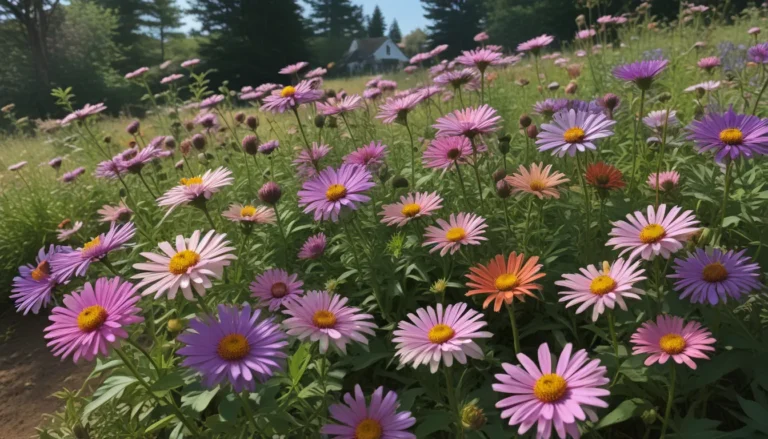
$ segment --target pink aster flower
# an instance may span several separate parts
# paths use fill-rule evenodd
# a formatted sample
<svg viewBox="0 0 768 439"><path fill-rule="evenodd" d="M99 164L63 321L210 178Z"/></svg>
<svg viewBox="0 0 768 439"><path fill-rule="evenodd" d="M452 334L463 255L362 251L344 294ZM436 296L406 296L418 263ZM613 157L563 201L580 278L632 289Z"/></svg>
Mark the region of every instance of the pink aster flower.
<svg viewBox="0 0 768 439"><path fill-rule="evenodd" d="M384 389L381 385L374 392L371 397L370 405L366 404L365 396L359 384L356 384L354 397L350 392L344 395L344 404L334 404L329 407L330 416L338 423L324 425L321 430L322 434L331 436L337 439L417 439L415 435L406 431L417 422L410 412L397 412L399 406L396 393L391 391L384 394Z"/></svg>
<svg viewBox="0 0 768 439"><path fill-rule="evenodd" d="M554 37L550 36L546 34L540 36L519 44L517 47L517 52L530 52L534 54L534 55L538 55L541 49L549 45L554 41Z"/></svg>
<svg viewBox="0 0 768 439"><path fill-rule="evenodd" d="M304 75L305 79L321 78L322 77L327 73L327 69L319 67L312 70L311 70Z"/></svg>
<svg viewBox="0 0 768 439"><path fill-rule="evenodd" d="M42 307L47 307L51 301L54 288L59 284L51 271L50 261L55 254L73 251L69 246L56 246L52 245L46 250L43 246L39 251L34 265L29 264L19 267L19 276L14 277L10 298L14 300L17 312L21 312L25 315L30 312L37 315Z"/></svg>
<svg viewBox="0 0 768 439"><path fill-rule="evenodd" d="M181 67L186 68L190 68L200 63L200 59L194 58L195 59L190 59L185 61L180 64Z"/></svg>
<svg viewBox="0 0 768 439"><path fill-rule="evenodd" d="M697 92L702 89L704 92L708 92L713 91L719 88L721 84L721 81L714 81L710 80L688 87L683 91L688 92Z"/></svg>
<svg viewBox="0 0 768 439"><path fill-rule="evenodd" d="M82 358L91 361L99 354L107 356L111 346L119 344L119 340L128 338L127 326L144 320L140 313L140 308L136 305L140 298L134 285L119 278L99 278L93 286L90 282L84 284L82 292L74 292L63 297L64 306L54 308L49 318L53 323L44 330L46 339L50 340L47 345L55 356L60 356L63 360L71 355L75 364Z"/></svg>
<svg viewBox="0 0 768 439"><path fill-rule="evenodd" d="M475 42L481 42L485 41L489 39L489 35L485 32L483 31L474 36L474 38L473 38Z"/></svg>
<svg viewBox="0 0 768 439"><path fill-rule="evenodd" d="M121 248L134 237L136 230L135 225L131 222L121 225L111 224L108 232L99 235L83 245L83 247L66 253L56 253L51 260L51 266L55 277L61 282L69 279L73 276L85 276L86 273L91 263L99 261L106 257L112 251Z"/></svg>
<svg viewBox="0 0 768 439"><path fill-rule="evenodd" d="M50 160L47 164L53 168L54 169L58 171L61 166L63 159L64 158L58 157L55 158Z"/></svg>
<svg viewBox="0 0 768 439"><path fill-rule="evenodd" d="M331 98L328 103L317 102L317 108L320 113L327 116L336 115L351 112L362 107L362 101L360 95L349 95L339 100Z"/></svg>
<svg viewBox="0 0 768 439"><path fill-rule="evenodd" d="M84 167L78 167L72 171L65 173L59 180L65 183L71 183L75 181L80 175L84 174L86 170L85 169Z"/></svg>
<svg viewBox="0 0 768 439"><path fill-rule="evenodd" d="M526 169L523 165L519 165L519 172L505 178L506 183L512 187L513 193L523 192L534 195L540 199L551 198L559 198L560 194L557 187L562 184L569 182L563 173L557 172L551 173L552 165L544 166L542 162L538 164L534 163L530 165L530 169Z"/></svg>
<svg viewBox="0 0 768 439"><path fill-rule="evenodd" d="M363 193L375 186L370 173L363 166L344 164L338 169L328 168L322 171L315 177L303 184L302 189L298 193L299 205L304 207L304 213L314 212L314 217L316 221L329 219L333 222L337 222L342 207L347 207L356 211L358 203L368 202L370 198Z"/></svg>
<svg viewBox="0 0 768 439"><path fill-rule="evenodd" d="M432 49L429 53L432 57L435 57L439 55L449 48L447 47L450 47L446 44L441 44Z"/></svg>
<svg viewBox="0 0 768 439"><path fill-rule="evenodd" d="M461 55L456 58L457 62L466 66L474 66L482 73L486 70L488 66L497 64L503 57L503 55L494 51L486 49L479 49L477 50L463 51Z"/></svg>
<svg viewBox="0 0 768 439"><path fill-rule="evenodd" d="M458 70L450 71L440 74L433 79L433 83L441 85L450 85L455 89L465 86L478 84L480 78L479 74L476 70L468 68Z"/></svg>
<svg viewBox="0 0 768 439"><path fill-rule="evenodd" d="M233 222L239 222L245 224L275 224L276 220L276 215L274 209L266 206L261 206L245 205L234 203L227 210L222 213L222 216Z"/></svg>
<svg viewBox="0 0 768 439"><path fill-rule="evenodd" d="M363 93L363 97L368 100L374 100L380 96L381 96L382 92L380 89L376 88L367 88Z"/></svg>
<svg viewBox="0 0 768 439"><path fill-rule="evenodd" d="M576 35L576 39L581 40L589 39L595 36L597 32L593 29L587 29L589 30L584 30L578 31Z"/></svg>
<svg viewBox="0 0 768 439"><path fill-rule="evenodd" d="M396 355L402 365L412 364L414 369L423 364L430 366L431 373L436 373L441 362L447 367L452 367L454 359L461 364L467 364L467 357L483 359L483 352L474 340L493 337L492 333L479 330L487 325L481 313L468 308L466 302L444 306L438 303L436 309L430 306L418 309L415 314L411 313L407 314L408 320L399 321L393 340L396 344Z"/></svg>
<svg viewBox="0 0 768 439"><path fill-rule="evenodd" d="M149 143L151 144L140 150L135 148L131 150L126 150L121 157L113 158L113 162L118 163L120 167L124 170L131 173L139 173L145 165L157 159L170 156L171 152L163 149L161 144L163 144L166 138L165 136L158 136Z"/></svg>
<svg viewBox="0 0 768 439"><path fill-rule="evenodd" d="M580 274L563 274L563 280L554 283L567 289L558 293L561 297L558 302L567 302L566 308L579 305L575 314L579 314L592 306L592 320L596 321L599 315L603 314L606 308L613 310L616 304L623 310L627 310L625 298L639 299L646 292L632 285L645 279L644 270L640 267L641 261L631 262L619 258L612 264L603 261L602 271L593 265L580 269Z"/></svg>
<svg viewBox="0 0 768 439"><path fill-rule="evenodd" d="M681 213L682 207L675 206L667 213L667 205L661 204L657 210L653 205L648 206L646 215L639 211L627 215L628 222L622 221L613 222L614 227L609 234L613 237L606 243L607 247L613 245L615 249L623 249L619 255L630 252L629 261L639 256L648 261L658 254L666 259L683 247L683 243L701 229L696 226L699 222L690 210Z"/></svg>
<svg viewBox="0 0 768 439"><path fill-rule="evenodd" d="M573 438L579 438L581 434L576 421L585 421L587 417L594 423L599 419L593 408L608 408L608 403L602 399L611 393L603 387L610 383L605 366L601 366L598 359L590 360L584 349L572 353L573 347L570 343L566 344L558 359L553 357L547 343L542 343L538 350L538 365L523 353L516 356L522 365L502 364L505 373L494 375L499 382L492 385L494 391L511 395L497 402L496 407L502 410L501 419L509 418L509 425L519 425L518 434L523 435L536 425L535 439L550 439L554 430L560 439L565 439L569 435Z"/></svg>
<svg viewBox="0 0 768 439"><path fill-rule="evenodd" d="M647 183L651 189L656 190L657 186L657 180L661 191L665 192L669 192L677 188L679 184L680 174L676 171L665 171L660 173L657 178L657 173L651 173L648 178Z"/></svg>
<svg viewBox="0 0 768 439"><path fill-rule="evenodd" d="M693 359L709 359L707 352L712 352L716 349L712 345L716 342L711 333L698 322L694 321L686 323L681 317L665 315L659 315L655 321L647 321L631 336L631 341L634 345L633 350L633 355L644 354L650 354L643 364L649 366L655 363L664 364L671 358L678 364L684 364L695 370L697 366Z"/></svg>
<svg viewBox="0 0 768 439"><path fill-rule="evenodd" d="M471 140L478 135L489 134L499 129L498 123L502 121L495 109L486 104L476 108L467 108L463 110L456 110L452 113L437 119L433 127L438 130L437 137L456 136L465 136Z"/></svg>
<svg viewBox="0 0 768 439"><path fill-rule="evenodd" d="M169 84L174 82L184 77L184 75L178 74L172 74L170 75L165 77L161 79L160 83L163 84Z"/></svg>
<svg viewBox="0 0 768 439"><path fill-rule="evenodd" d="M401 196L399 203L388 204L382 206L382 211L378 214L384 217L381 222L390 226L394 225L402 227L414 219L429 216L435 211L441 208L443 199L435 192L430 193L424 192L422 193L410 193L406 196Z"/></svg>
<svg viewBox="0 0 768 439"><path fill-rule="evenodd" d="M76 110L65 117L60 121L60 125L63 126L69 125L73 121L78 120L82 120L86 119L90 116L100 113L106 110L108 108L102 103L98 103L93 105L89 104L85 104L83 108Z"/></svg>
<svg viewBox="0 0 768 439"><path fill-rule="evenodd" d="M301 150L297 158L291 162L295 165L299 175L304 178L309 178L317 175L317 171L320 167L319 164L320 160L329 154L332 148L327 145L314 142L309 150Z"/></svg>
<svg viewBox="0 0 768 439"><path fill-rule="evenodd" d="M217 106L225 100L224 96L220 94L215 94L206 98L199 104L199 108L204 109L209 109L213 108Z"/></svg>
<svg viewBox="0 0 768 439"><path fill-rule="evenodd" d="M8 170L14 172L19 170L25 167L28 163L27 161L22 161L17 163L16 163L8 167Z"/></svg>
<svg viewBox="0 0 768 439"><path fill-rule="evenodd" d="M761 30L761 28L759 27L753 27L749 29L748 29L747 33L750 35L755 35L760 34Z"/></svg>
<svg viewBox="0 0 768 439"><path fill-rule="evenodd" d="M467 137L461 136L452 136L450 137L438 137L432 141L423 154L423 163L426 168L431 168L446 169L457 164L461 164L468 163L473 152L471 141Z"/></svg>
<svg viewBox="0 0 768 439"><path fill-rule="evenodd" d="M298 254L298 258L304 260L312 260L317 259L323 255L327 244L327 240L324 233L318 233L318 234L311 236L306 240Z"/></svg>
<svg viewBox="0 0 768 439"><path fill-rule="evenodd" d="M255 391L255 379L264 382L282 367L279 361L286 357L285 349L288 344L285 334L272 317L260 319L261 310L251 310L250 304L244 304L240 310L237 306L218 305L218 316L203 316L191 320L189 329L179 336L178 340L186 345L177 352L183 357L182 366L192 368L202 375L204 386L211 388L228 381L236 393L245 390Z"/></svg>
<svg viewBox="0 0 768 439"><path fill-rule="evenodd" d="M262 111L269 111L273 113L282 113L288 110L294 110L304 104L314 102L322 98L323 94L322 90L317 90L311 82L307 81L301 81L295 86L287 86L278 91L278 90L273 91L272 94L264 99L264 104L261 108Z"/></svg>
<svg viewBox="0 0 768 439"><path fill-rule="evenodd" d="M289 65L281 69L278 73L285 75L292 75L296 74L301 70L308 66L310 64L307 62L299 62L294 64Z"/></svg>
<svg viewBox="0 0 768 439"><path fill-rule="evenodd" d="M411 74L415 73L418 69L418 67L417 66L409 65L410 66L406 66L403 70L406 74Z"/></svg>
<svg viewBox="0 0 768 439"><path fill-rule="evenodd" d="M99 178L114 179L118 179L122 175L126 174L127 172L123 165L123 161L119 157L115 157L115 158L108 160L103 161L98 164L94 172L94 176Z"/></svg>
<svg viewBox="0 0 768 439"><path fill-rule="evenodd" d="M554 114L551 123L541 124L541 130L536 141L539 151L545 151L552 150L552 155L563 157L566 153L572 157L578 152L584 152L588 150L596 150L595 141L613 135L612 127L617 122L608 118L602 112L598 113L586 111L571 110L562 110Z"/></svg>
<svg viewBox="0 0 768 439"><path fill-rule="evenodd" d="M218 192L223 187L231 185L234 179L230 170L220 167L215 170L209 170L201 176L180 179L180 185L170 189L163 195L157 199L158 205L162 207L169 207L168 214L178 206L194 202L201 202L210 199L214 193Z"/></svg>
<svg viewBox="0 0 768 439"><path fill-rule="evenodd" d="M713 69L720 66L721 62L720 58L716 56L706 57L701 59L697 62L697 66L703 70L709 72Z"/></svg>
<svg viewBox="0 0 768 439"><path fill-rule="evenodd" d="M370 171L373 172L380 168L384 163L384 161L388 153L387 145L383 145L381 141L372 141L369 145L359 148L353 152L344 156L343 163L347 164L363 166Z"/></svg>
<svg viewBox="0 0 768 439"><path fill-rule="evenodd" d="M284 303L286 309L283 312L290 317L283 321L283 325L287 330L288 335L295 336L300 340L319 341L319 353L325 353L331 343L346 355L346 345L353 341L367 345L368 341L366 335L373 336L376 328L372 315L362 313L359 308L347 306L348 299L339 295L332 294L325 291L309 291L304 295Z"/></svg>
<svg viewBox="0 0 768 439"><path fill-rule="evenodd" d="M175 241L175 249L168 241L157 244L164 254L159 254L148 252L140 254L150 262L133 264L133 268L142 272L133 276L133 279L141 279L138 287L143 288L142 295L146 296L154 293L154 299L160 298L166 292L169 299L174 300L180 288L185 298L189 300L196 300L193 294L192 289L202 297L205 293L206 289L212 286L210 276L220 280L223 274L224 267L229 266L231 261L238 258L232 253L235 249L229 246L230 242L225 240L227 234L217 234L213 229L201 237L200 231L196 230L188 239L179 234Z"/></svg>
<svg viewBox="0 0 768 439"><path fill-rule="evenodd" d="M112 223L116 222L123 223L127 222L132 218L133 211L125 205L125 203L121 200L117 206L105 205L97 211L101 216L100 222L105 223Z"/></svg>
<svg viewBox="0 0 768 439"><path fill-rule="evenodd" d="M137 78L142 76L149 71L149 67L141 67L124 75L125 79L132 79Z"/></svg>
<svg viewBox="0 0 768 439"><path fill-rule="evenodd" d="M457 215L451 214L448 221L441 219L437 220L438 226L430 226L425 229L425 242L421 245L425 246L434 245L434 247L430 249L430 253L440 250L440 257L449 252L453 254L460 249L462 245L478 245L483 241L488 240L483 235L487 225L484 218L474 214L461 212Z"/></svg>
<svg viewBox="0 0 768 439"><path fill-rule="evenodd" d="M390 98L383 104L379 107L380 111L375 117L382 120L383 123L390 124L394 122L403 125L407 124L407 119L408 113L412 110L422 101L422 97L417 94L411 94L406 96L397 98Z"/></svg>
<svg viewBox="0 0 768 439"><path fill-rule="evenodd" d="M432 57L431 53L427 52L425 53L419 53L413 56L410 60L410 64L419 64L430 59Z"/></svg>
<svg viewBox="0 0 768 439"><path fill-rule="evenodd" d="M280 308L284 304L300 296L305 292L301 289L303 282L299 280L296 274L289 275L285 270L279 269L270 269L256 277L255 281L250 284L250 289L252 296L258 298L260 306L268 306L269 310L273 312Z"/></svg>
<svg viewBox="0 0 768 439"><path fill-rule="evenodd" d="M83 223L79 221L76 221L71 228L67 228L64 226L60 225L57 234L57 238L60 242L64 242L77 233L82 227ZM64 221L69 221L68 219Z"/></svg>

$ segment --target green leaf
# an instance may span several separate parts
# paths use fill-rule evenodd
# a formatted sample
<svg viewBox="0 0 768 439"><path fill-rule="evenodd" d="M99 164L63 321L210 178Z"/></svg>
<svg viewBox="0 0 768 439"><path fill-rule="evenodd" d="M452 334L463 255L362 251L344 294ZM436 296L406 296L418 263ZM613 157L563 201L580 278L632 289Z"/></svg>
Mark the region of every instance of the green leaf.
<svg viewBox="0 0 768 439"><path fill-rule="evenodd" d="M111 400L116 397L129 386L137 382L137 379L133 377L123 376L113 376L108 378L100 388L96 391L94 395L100 395L93 400L84 408L82 417L83 423L85 423L89 414Z"/></svg>
<svg viewBox="0 0 768 439"><path fill-rule="evenodd" d="M639 415L649 406L646 402L640 399L634 399L630 400L626 400L621 403L612 411L601 419L599 423L594 428L599 429L623 422Z"/></svg>
<svg viewBox="0 0 768 439"><path fill-rule="evenodd" d="M288 364L289 374L293 382L294 386L299 383L309 364L311 359L309 352L310 348L309 344L305 343L300 345L296 351L288 360Z"/></svg>
<svg viewBox="0 0 768 439"><path fill-rule="evenodd" d="M150 433L156 430L162 429L163 428L167 425L173 420L175 419L175 415L168 415L149 426L144 432L146 433Z"/></svg>
<svg viewBox="0 0 768 439"><path fill-rule="evenodd" d="M219 386L214 388L214 389L190 392L182 397L183 406L191 406L192 409L198 412L204 411L219 391Z"/></svg>
<svg viewBox="0 0 768 439"><path fill-rule="evenodd" d="M449 413L442 411L429 411L427 415L423 416L414 432L418 438L424 438L433 433L440 431L445 431L450 432L451 430L452 417Z"/></svg>
<svg viewBox="0 0 768 439"><path fill-rule="evenodd" d="M152 392L163 394L173 389L184 386L184 381L181 375L181 371L176 371L162 377L156 381L151 385Z"/></svg>
<svg viewBox="0 0 768 439"><path fill-rule="evenodd" d="M764 433L768 433L768 409L765 407L754 401L744 399L739 396L737 396L739 404L751 421L752 421L751 426Z"/></svg>

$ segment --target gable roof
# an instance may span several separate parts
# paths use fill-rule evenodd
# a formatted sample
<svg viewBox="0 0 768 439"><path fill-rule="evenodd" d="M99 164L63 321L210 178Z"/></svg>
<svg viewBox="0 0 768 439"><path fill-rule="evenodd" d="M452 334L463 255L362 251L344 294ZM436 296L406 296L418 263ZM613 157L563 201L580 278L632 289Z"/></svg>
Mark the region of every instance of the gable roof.
<svg viewBox="0 0 768 439"><path fill-rule="evenodd" d="M377 49L381 47L390 38L384 37L380 37L376 38L370 38L356 39L357 44L357 48L354 53L359 57L363 59L367 58L375 53Z"/></svg>

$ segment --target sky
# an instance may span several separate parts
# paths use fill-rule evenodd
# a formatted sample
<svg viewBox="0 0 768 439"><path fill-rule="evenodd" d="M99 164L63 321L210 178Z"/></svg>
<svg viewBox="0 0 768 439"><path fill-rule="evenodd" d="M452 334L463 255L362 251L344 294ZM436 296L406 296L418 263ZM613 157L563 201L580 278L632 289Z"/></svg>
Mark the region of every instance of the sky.
<svg viewBox="0 0 768 439"><path fill-rule="evenodd" d="M402 33L404 35L419 27L423 29L427 26L427 21L424 17L424 13L420 0L353 0L353 4L362 5L365 15L371 15L376 5L379 5L385 19L388 29L393 19L397 19L399 25ZM193 29L199 28L199 24L194 16L185 15L183 19L182 31L187 32ZM178 4L183 8L188 8L191 0L178 0ZM309 8L300 0L298 2L304 6L305 14L308 13Z"/></svg>

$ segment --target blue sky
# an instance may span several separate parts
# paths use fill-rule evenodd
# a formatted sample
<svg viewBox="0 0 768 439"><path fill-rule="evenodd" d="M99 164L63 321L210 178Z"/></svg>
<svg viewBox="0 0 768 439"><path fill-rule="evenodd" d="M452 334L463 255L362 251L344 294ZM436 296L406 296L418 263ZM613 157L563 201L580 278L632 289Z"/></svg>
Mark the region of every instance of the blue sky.
<svg viewBox="0 0 768 439"><path fill-rule="evenodd" d="M388 27L395 17L398 22L403 35L407 34L418 27L425 28L427 22L425 18L423 9L419 0L353 0L353 3L363 6L364 14L371 15L375 7L378 4L384 16ZM185 16L182 30L187 31L197 28L198 24L195 17ZM187 8L191 0L179 0L178 3L183 8ZM300 0L299 1L305 8L305 14L309 8Z"/></svg>

